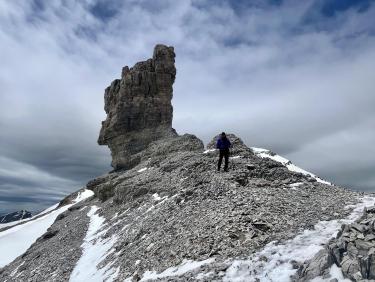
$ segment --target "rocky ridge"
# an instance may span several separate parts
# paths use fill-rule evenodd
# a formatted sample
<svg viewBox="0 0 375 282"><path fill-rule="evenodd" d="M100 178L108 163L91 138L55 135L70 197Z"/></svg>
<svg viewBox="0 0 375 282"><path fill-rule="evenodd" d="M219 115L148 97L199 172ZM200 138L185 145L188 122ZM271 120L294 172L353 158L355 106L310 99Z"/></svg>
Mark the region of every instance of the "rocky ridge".
<svg viewBox="0 0 375 282"><path fill-rule="evenodd" d="M316 277L321 276L325 278L330 278L330 270L333 265L340 267L344 276L353 281L371 281L375 280L375 206L364 210L362 217L351 224L343 224L336 237L330 240L324 248L309 261L304 263L300 268L296 280L301 281L309 281Z"/></svg>
<svg viewBox="0 0 375 282"><path fill-rule="evenodd" d="M1 271L0 278L12 281L10 274L22 263L21 271L18 278L30 281L49 281L50 273L59 273L52 281L64 281L72 272L81 252L70 251L78 249L89 224L89 218L85 216L90 208L95 205L100 208L99 215L106 219L106 224L101 231L100 240L116 239L111 252L104 256L98 268L110 265L114 269L119 268L115 281L122 281L130 277L136 281L146 275L149 270L160 272L169 267L176 266L187 260L211 262L175 277L162 278L157 281L195 281L198 274L205 275L200 281L222 281L231 260L238 258L245 258L250 254L259 250L271 241L283 241L292 238L302 231L313 227L318 221L343 218L351 211L344 208L348 203L357 203L359 194L342 188L311 181L309 177L302 174L289 171L284 165L270 159L258 157L238 139L238 146L231 158L230 173L216 173L217 151L204 151L202 142L192 134L175 137L153 141L142 154L140 164L129 170L110 173L90 181L86 186L95 192L96 197L69 209L50 228L53 236L39 240L22 256ZM68 260L64 260L63 267L53 262L60 261L64 253L70 254ZM46 265L36 271L32 271L39 265Z"/></svg>
<svg viewBox="0 0 375 282"><path fill-rule="evenodd" d="M233 145L228 173L216 173L217 152L214 148L216 136L205 149L202 140L191 134L177 135L171 127L172 110L170 106L171 90L175 74L173 48L157 45L153 59L137 64L132 69L124 68L122 79L114 82L105 94L107 119L103 124L98 143L107 144L111 149L115 170L88 182L86 188L94 191L95 196L71 207L59 216L46 234L36 241L27 252L0 270L0 281L81 281L79 268L83 259L90 262L81 275L90 275L85 281L96 279L119 281L234 281L227 275L236 260L245 260L272 243L281 245L307 230L312 230L317 222L335 220L347 217L353 208L345 208L350 204L354 205L361 201L363 194L318 181L312 175L289 170L290 165L263 156L247 146L240 138L232 134L227 134ZM157 89L163 91L149 90L147 79L161 80ZM250 269L240 270L250 277L254 277L258 274ZM90 261L90 251L99 255ZM292 266L296 268L304 262L294 262ZM161 110L163 120L155 119ZM289 261L276 263L290 266ZM64 202L70 202L72 197L67 197ZM261 257L260 261L267 262L267 258ZM160 59L162 68L156 67ZM160 101L157 95L164 97Z"/></svg>

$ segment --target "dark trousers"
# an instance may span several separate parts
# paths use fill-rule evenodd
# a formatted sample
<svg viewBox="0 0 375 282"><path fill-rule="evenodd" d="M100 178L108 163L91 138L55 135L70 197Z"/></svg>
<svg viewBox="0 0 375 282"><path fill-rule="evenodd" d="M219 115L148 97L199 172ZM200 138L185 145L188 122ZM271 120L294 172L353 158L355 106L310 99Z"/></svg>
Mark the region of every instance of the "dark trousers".
<svg viewBox="0 0 375 282"><path fill-rule="evenodd" d="M229 149L222 149L224 150L220 150L218 165L218 170L219 172L221 167L223 156L225 159L225 164L224 169L225 171L228 170L229 151Z"/></svg>

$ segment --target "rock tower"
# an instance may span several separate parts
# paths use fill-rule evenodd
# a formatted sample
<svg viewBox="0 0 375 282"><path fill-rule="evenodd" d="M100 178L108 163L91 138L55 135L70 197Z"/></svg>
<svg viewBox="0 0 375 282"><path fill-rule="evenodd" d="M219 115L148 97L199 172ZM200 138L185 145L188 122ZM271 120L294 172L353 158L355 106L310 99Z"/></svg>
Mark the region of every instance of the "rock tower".
<svg viewBox="0 0 375 282"><path fill-rule="evenodd" d="M123 168L128 169L138 164L140 160L137 154L143 150L152 142L161 138L177 135L172 126L173 109L171 104L171 100L173 95L173 84L175 80L176 73L174 48L163 45L155 45L152 59L136 63L132 68L125 66L122 71L121 79L117 79L112 82L110 86L105 89L105 110L107 114L106 120L102 122L102 126L98 141L99 145L108 145L111 151L112 157L112 165L115 169L119 169Z"/></svg>

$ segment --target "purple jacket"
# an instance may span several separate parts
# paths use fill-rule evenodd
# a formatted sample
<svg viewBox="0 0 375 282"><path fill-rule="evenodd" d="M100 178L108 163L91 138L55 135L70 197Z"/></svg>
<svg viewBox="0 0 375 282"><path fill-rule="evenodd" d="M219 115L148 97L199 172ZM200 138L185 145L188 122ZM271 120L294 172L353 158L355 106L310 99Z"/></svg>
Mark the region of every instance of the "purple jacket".
<svg viewBox="0 0 375 282"><path fill-rule="evenodd" d="M230 148L231 146L231 145L230 141L226 138L225 139L219 138L217 141L216 148L221 150L225 150Z"/></svg>

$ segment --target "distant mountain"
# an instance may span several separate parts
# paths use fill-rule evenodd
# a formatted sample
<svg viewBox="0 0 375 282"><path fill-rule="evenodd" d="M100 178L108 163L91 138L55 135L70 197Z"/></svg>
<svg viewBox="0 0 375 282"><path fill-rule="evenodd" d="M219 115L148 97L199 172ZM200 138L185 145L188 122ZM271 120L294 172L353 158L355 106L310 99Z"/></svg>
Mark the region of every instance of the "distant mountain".
<svg viewBox="0 0 375 282"><path fill-rule="evenodd" d="M11 213L10 213L0 216L0 224L2 224L16 221L29 218L32 217L32 213L28 211L24 210L23 210L15 212Z"/></svg>

